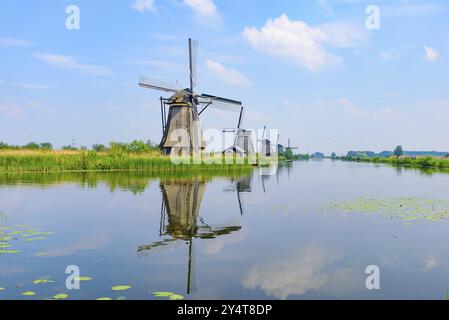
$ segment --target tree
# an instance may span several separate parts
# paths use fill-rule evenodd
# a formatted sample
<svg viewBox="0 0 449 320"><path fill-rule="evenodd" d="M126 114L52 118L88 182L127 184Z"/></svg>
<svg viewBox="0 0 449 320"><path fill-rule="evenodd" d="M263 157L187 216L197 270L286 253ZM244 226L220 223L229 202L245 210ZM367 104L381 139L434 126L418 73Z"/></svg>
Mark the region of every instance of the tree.
<svg viewBox="0 0 449 320"><path fill-rule="evenodd" d="M98 152L102 152L106 151L106 146L102 144L94 144L92 147L92 149Z"/></svg>
<svg viewBox="0 0 449 320"><path fill-rule="evenodd" d="M331 157L333 159L335 159L337 156L335 152L332 152Z"/></svg>
<svg viewBox="0 0 449 320"><path fill-rule="evenodd" d="M34 142L31 142L29 143L23 147L24 149L35 150L39 149L39 144L38 144Z"/></svg>
<svg viewBox="0 0 449 320"><path fill-rule="evenodd" d="M288 160L292 160L294 159L294 155L292 151L292 149L288 148L283 152L284 157Z"/></svg>
<svg viewBox="0 0 449 320"><path fill-rule="evenodd" d="M40 143L40 149L45 150L53 150L53 145L51 143L45 142L44 143Z"/></svg>
<svg viewBox="0 0 449 320"><path fill-rule="evenodd" d="M396 157L399 157L403 155L404 154L403 147L400 145L396 147L393 153Z"/></svg>

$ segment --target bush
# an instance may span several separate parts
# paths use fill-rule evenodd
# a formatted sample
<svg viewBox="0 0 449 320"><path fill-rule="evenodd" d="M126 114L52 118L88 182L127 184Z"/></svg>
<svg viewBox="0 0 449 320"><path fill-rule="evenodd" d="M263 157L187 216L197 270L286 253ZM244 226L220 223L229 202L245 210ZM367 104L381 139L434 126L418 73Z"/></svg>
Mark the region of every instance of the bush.
<svg viewBox="0 0 449 320"><path fill-rule="evenodd" d="M92 147L93 150L97 152L103 152L107 150L107 147L105 145L101 144L94 144Z"/></svg>

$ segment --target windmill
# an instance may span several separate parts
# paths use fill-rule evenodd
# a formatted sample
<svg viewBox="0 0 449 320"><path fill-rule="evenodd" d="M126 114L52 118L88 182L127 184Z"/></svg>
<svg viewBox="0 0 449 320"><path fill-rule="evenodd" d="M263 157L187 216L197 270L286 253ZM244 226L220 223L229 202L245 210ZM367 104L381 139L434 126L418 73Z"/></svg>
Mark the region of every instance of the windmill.
<svg viewBox="0 0 449 320"><path fill-rule="evenodd" d="M224 154L230 154L249 155L255 152L254 146L252 140L252 131L244 129L241 127L243 119L244 107L241 105L239 118L238 123L236 129L224 129L223 131L224 133L231 132L235 134L234 141L233 145L229 148L223 151Z"/></svg>
<svg viewBox="0 0 449 320"><path fill-rule="evenodd" d="M188 42L189 52L189 87L185 89L180 90L175 86L163 83L159 81L141 75L139 81L139 86L144 88L157 90L172 94L171 98L160 98L161 104L162 127L163 135L160 145L163 153L167 155L172 154L177 154L188 151L191 154L196 154L205 149L206 145L203 139L200 123L200 117L203 112L210 107L229 110L236 108L242 110L242 102L213 95L207 94L199 94L195 92L197 75L196 65L198 42L189 38ZM200 105L201 111L198 110Z"/></svg>
<svg viewBox="0 0 449 320"><path fill-rule="evenodd" d="M261 143L261 152L260 152L263 156L267 156L268 157L272 155L271 146L271 142L268 138L268 136L265 140L266 126L264 126Z"/></svg>
<svg viewBox="0 0 449 320"><path fill-rule="evenodd" d="M289 138L288 141L288 145L287 149L292 150L296 150L299 148L297 147L293 147L291 146L291 142Z"/></svg>

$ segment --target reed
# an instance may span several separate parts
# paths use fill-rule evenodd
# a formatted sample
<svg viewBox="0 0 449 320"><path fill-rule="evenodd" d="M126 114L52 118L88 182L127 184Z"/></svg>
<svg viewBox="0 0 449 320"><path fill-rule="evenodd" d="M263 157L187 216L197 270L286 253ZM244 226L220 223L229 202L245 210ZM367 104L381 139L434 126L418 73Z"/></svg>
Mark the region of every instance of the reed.
<svg viewBox="0 0 449 320"><path fill-rule="evenodd" d="M421 168L449 169L449 158L424 157L418 157L414 158L410 157L395 157L381 158L375 157L377 158L343 158L343 160L352 161L389 164L396 166L414 167Z"/></svg>
<svg viewBox="0 0 449 320"><path fill-rule="evenodd" d="M140 154L117 152L75 151L51 151L16 150L12 151L4 151L0 152L0 172L50 172L73 171L137 171L152 172L181 173L185 172L189 173L196 172L237 172L241 170L247 170L252 166L249 164L225 163L224 157L220 163L207 164L203 162L199 164L187 163L177 165L172 162L170 157L162 156L156 152L151 152Z"/></svg>

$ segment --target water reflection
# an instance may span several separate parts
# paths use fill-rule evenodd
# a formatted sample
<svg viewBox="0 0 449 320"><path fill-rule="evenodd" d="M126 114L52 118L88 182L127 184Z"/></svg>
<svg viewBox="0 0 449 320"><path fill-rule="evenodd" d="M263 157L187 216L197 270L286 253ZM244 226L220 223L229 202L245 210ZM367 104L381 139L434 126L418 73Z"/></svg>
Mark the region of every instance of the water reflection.
<svg viewBox="0 0 449 320"><path fill-rule="evenodd" d="M165 239L146 245L139 246L138 252L142 254L158 247L165 246L172 242L180 240L185 241L188 246L187 271L187 286L186 293L190 294L196 291L194 263L194 239L212 239L239 231L242 227L239 225L211 225L206 222L206 219L199 215L201 204L206 186L205 180L160 180L160 189L162 194L160 236ZM237 195L245 184L240 180L236 180ZM238 196L240 209L241 207L240 199Z"/></svg>

